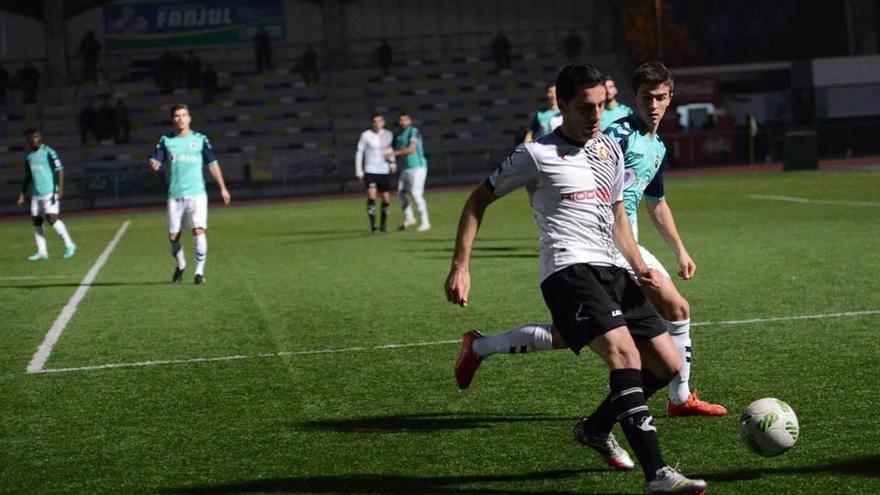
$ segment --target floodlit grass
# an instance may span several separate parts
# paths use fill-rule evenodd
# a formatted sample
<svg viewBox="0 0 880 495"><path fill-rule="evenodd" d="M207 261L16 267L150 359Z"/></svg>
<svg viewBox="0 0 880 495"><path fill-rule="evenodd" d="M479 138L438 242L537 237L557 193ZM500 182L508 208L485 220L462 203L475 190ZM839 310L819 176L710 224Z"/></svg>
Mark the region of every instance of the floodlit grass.
<svg viewBox="0 0 880 495"><path fill-rule="evenodd" d="M190 264L183 284L173 287L163 213L67 218L68 226L80 248L75 258L62 261L60 240L48 230L52 259L37 264L24 261L34 248L28 221L0 225L0 398L0 493L111 493L518 494L640 493L642 474L610 472L589 450L576 448L569 436L573 422L600 401L607 389L607 373L596 356L560 351L487 359L469 391L458 392L451 371L462 332L473 327L492 333L528 321L549 320L537 284L537 235L525 193L516 193L490 206L473 256L471 305L465 309L446 304L442 289L452 251L455 226L466 192L428 194L434 230L369 236L362 199L211 210L206 286L193 285L191 239L184 240ZM666 419L663 396L651 400L666 458L687 474L709 479L711 493L879 493L880 487L877 411L880 315L694 327L693 385L709 400L726 404L732 413L724 418ZM774 202L750 199L751 194L778 194L819 199L880 202L880 175L868 172L819 172L668 179L667 196L698 269L696 279L678 286L691 303L694 323L880 310L879 208ZM803 429L797 447L781 457L763 460L736 443L737 413L753 399L777 396L794 406ZM76 287L125 219L132 222L60 339L46 365L48 369L233 356L237 359L26 375L27 363ZM643 214L642 241L675 272L672 257ZM282 354L347 348L364 348L335 353ZM419 344L424 346L372 349L385 344ZM399 225L401 213L393 208L391 227Z"/></svg>

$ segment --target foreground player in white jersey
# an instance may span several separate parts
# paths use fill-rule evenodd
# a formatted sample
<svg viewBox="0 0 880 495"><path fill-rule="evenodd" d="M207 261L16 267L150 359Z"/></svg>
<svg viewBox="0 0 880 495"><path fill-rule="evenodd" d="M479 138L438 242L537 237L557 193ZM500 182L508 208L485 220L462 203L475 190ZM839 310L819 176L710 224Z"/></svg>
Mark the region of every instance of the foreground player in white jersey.
<svg viewBox="0 0 880 495"><path fill-rule="evenodd" d="M37 252L26 259L30 261L44 260L49 257L43 229L44 219L50 224L65 244L64 259L72 257L76 251L76 247L63 221L59 219L60 203L63 196L64 171L61 161L54 149L42 143L42 133L36 129L28 129L25 133L27 142L31 150L26 157L25 175L17 202L18 206L23 206L28 188L33 184L31 203L31 213Z"/></svg>
<svg viewBox="0 0 880 495"><path fill-rule="evenodd" d="M199 285L205 282L204 274L207 252L207 240L206 235L208 202L204 179L203 169L206 165L219 186L224 204L230 204L231 197L226 187L220 167L208 137L190 129L191 117L187 105L177 104L171 107L171 116L174 132L161 137L150 158L150 166L153 171L159 171L162 166L167 164L169 168L168 213L168 229L172 255L175 259L176 265L172 278L173 283L180 283L186 264L180 241L180 234L184 223L189 223L192 229L196 264L194 282Z"/></svg>
<svg viewBox="0 0 880 495"><path fill-rule="evenodd" d="M610 394L593 415L612 416L618 420L644 471L646 493L701 493L707 485L703 480L689 480L663 461L656 430L645 399L664 386L681 364L664 324L625 269L615 266L615 243L644 285L660 286L663 276L645 265L631 231L623 203L623 156L618 145L599 131L598 122L606 98L601 73L588 65L565 66L557 78L557 94L563 117L562 125L551 134L518 148L468 199L461 216L452 264L445 286L448 301L466 306L470 290L469 258L485 210L493 201L520 187L526 187L541 235L540 273L542 294L554 320L554 336L578 354L585 345L599 355L609 367ZM582 437L577 440L596 449L614 469L632 469L633 463L608 431L600 437ZM461 349L470 349L469 341Z"/></svg>
<svg viewBox="0 0 880 495"><path fill-rule="evenodd" d="M355 157L356 177L366 188L367 198L367 210L372 234L377 231L375 217L377 192L381 194L382 200L379 230L387 233L387 217L390 200L391 182L391 176L396 170L396 165L393 158L388 158L393 152L393 133L385 128L385 120L381 114L373 114L371 128L363 132L360 136Z"/></svg>

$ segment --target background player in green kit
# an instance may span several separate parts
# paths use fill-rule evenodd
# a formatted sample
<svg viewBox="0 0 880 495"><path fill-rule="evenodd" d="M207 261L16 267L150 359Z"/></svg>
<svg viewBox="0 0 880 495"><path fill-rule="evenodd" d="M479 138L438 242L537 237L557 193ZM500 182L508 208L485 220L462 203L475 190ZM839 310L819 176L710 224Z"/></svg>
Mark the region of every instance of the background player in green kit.
<svg viewBox="0 0 880 495"><path fill-rule="evenodd" d="M557 127L562 123L562 116L557 103L556 94L556 87L554 83L546 87L547 108L536 112L533 118L528 131L524 139L525 143L533 142L539 138L551 133Z"/></svg>
<svg viewBox="0 0 880 495"><path fill-rule="evenodd" d="M637 112L616 122L603 132L619 145L624 155L624 181L623 204L629 218L634 235L638 238L636 211L643 196L648 196L647 207L654 224L675 255L680 269L679 276L687 281L694 276L696 266L684 246L664 196L662 166L665 154L665 146L656 134L657 128L671 101L673 86L672 74L660 62L649 62L637 68L633 75L634 100ZM678 292L668 273L651 253L639 245L640 253L646 264L664 274L664 283L658 288L641 286L646 296L667 322L667 327L681 359L681 368L668 385L667 415L672 416L701 415L715 416L727 414L723 406L699 400L696 392L690 393L689 382L692 349L690 337L690 309L687 300ZM466 388L483 358L499 353L520 353L567 347L558 337L551 323L521 325L492 336L483 336L476 332L466 334L455 374L460 384ZM609 431L614 422L608 417L596 419L591 417L580 430L582 436L596 436ZM616 264L630 269L625 259L618 255Z"/></svg>
<svg viewBox="0 0 880 495"><path fill-rule="evenodd" d="M208 137L190 129L191 118L187 105L177 104L171 107L171 115L174 132L161 137L150 159L151 170L158 171L165 164L169 165L168 229L172 255L177 262L172 279L174 283L180 282L186 266L186 261L181 249L180 234L184 221L188 221L192 229L196 264L194 282L199 285L204 282L204 269L207 252L207 242L205 232L207 228L207 198L203 170L206 165L219 186L224 204L229 204L231 198L224 181L220 167Z"/></svg>
<svg viewBox="0 0 880 495"><path fill-rule="evenodd" d="M65 245L64 258L69 258L73 256L76 250L76 246L73 242L64 223L58 217L60 210L60 201L63 196L63 166L55 150L41 142L42 136L39 130L29 128L25 133L27 142L31 150L26 157L25 177L23 181L22 188L17 200L19 206L23 205L28 187L33 183L33 189L31 201L31 212L35 239L38 251L27 259L33 261L48 259L47 243L44 236L43 223L45 218L62 239Z"/></svg>
<svg viewBox="0 0 880 495"><path fill-rule="evenodd" d="M398 192L404 214L404 221L399 230L405 230L416 223L412 208L407 195L411 195L420 215L420 224L417 230L423 232L431 229L426 202L424 198L424 189L427 173L427 162L424 152L424 144L422 135L418 129L412 125L412 118L407 114L400 114L398 124L402 130L394 137L393 146L393 151L386 154L386 158L393 159L399 156L403 156L404 164L398 183Z"/></svg>
<svg viewBox="0 0 880 495"><path fill-rule="evenodd" d="M606 75L605 78L605 85L607 93L606 97L605 106L600 121L600 129L604 132L610 124L622 118L629 116L633 114L633 109L617 101L618 90L614 81L611 77Z"/></svg>

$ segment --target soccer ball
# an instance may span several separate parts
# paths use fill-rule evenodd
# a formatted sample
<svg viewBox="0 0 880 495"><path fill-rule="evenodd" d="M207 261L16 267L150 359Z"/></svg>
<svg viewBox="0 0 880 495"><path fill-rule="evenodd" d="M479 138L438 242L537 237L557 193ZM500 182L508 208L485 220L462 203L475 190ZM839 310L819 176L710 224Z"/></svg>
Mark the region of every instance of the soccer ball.
<svg viewBox="0 0 880 495"><path fill-rule="evenodd" d="M794 411L787 403L775 398L763 398L753 402L744 409L739 422L739 439L747 448L755 453L765 457L771 457L779 455L791 448L797 441L799 434L799 426L797 417Z"/></svg>

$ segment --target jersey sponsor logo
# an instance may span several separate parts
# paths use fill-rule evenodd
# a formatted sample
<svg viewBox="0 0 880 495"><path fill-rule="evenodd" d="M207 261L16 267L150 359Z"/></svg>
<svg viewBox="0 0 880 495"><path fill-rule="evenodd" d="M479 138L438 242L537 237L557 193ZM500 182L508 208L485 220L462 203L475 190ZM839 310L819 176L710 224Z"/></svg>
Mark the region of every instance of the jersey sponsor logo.
<svg viewBox="0 0 880 495"><path fill-rule="evenodd" d="M185 163L199 163L201 159L201 155L188 154L184 153L185 154L171 154L170 159L171 163L176 163L180 162Z"/></svg>
<svg viewBox="0 0 880 495"><path fill-rule="evenodd" d="M564 193L560 194L560 200L583 201L588 201L597 199L604 203L610 203L612 192L610 189L591 189L589 190L579 191L571 193Z"/></svg>

